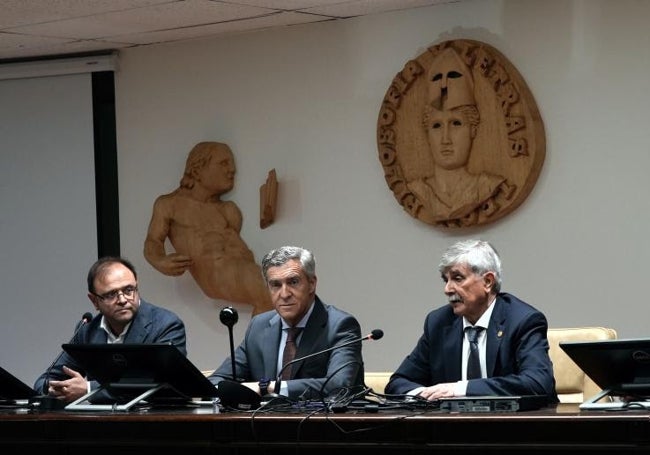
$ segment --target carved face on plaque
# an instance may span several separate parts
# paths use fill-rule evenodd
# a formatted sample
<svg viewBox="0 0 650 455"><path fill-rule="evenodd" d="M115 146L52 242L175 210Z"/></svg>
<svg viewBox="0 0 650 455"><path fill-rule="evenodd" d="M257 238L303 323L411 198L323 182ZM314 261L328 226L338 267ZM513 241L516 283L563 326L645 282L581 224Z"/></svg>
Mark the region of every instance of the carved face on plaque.
<svg viewBox="0 0 650 455"><path fill-rule="evenodd" d="M487 44L468 40L454 40L433 46L414 60L409 61L393 81L384 98L378 121L378 137L379 155L388 185L407 212L421 221L441 227L453 228L484 224L494 221L511 212L522 203L534 186L544 160L545 146L543 125L532 96L523 79L506 58Z"/></svg>
<svg viewBox="0 0 650 455"><path fill-rule="evenodd" d="M473 140L478 122L472 122L467 110L475 106L473 81L470 71L463 63L453 49L446 49L438 55L431 65L428 74L428 91L429 103L425 106L423 114L423 122L432 159L435 165L448 170L464 167L468 162Z"/></svg>
<svg viewBox="0 0 650 455"><path fill-rule="evenodd" d="M425 111L424 126L427 132L427 139L434 164L444 169L450 170L464 167L468 162L473 140L473 125L464 117L462 109L445 110L441 111L432 107Z"/></svg>

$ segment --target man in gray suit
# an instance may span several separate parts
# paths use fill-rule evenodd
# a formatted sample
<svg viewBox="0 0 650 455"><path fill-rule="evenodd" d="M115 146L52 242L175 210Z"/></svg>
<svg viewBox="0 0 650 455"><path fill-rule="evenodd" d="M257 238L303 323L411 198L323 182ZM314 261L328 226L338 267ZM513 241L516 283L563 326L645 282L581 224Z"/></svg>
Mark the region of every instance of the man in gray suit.
<svg viewBox="0 0 650 455"><path fill-rule="evenodd" d="M75 332L71 343L84 344L129 343L169 343L175 346L186 356L186 337L184 323L175 313L141 300L138 289L137 274L134 267L128 260L118 257L102 257L92 265L87 275L88 297L99 314L94 317ZM33 389L68 403L99 387L98 383L90 378L86 378L86 372L71 356L64 352L36 381ZM94 396L93 401L114 401L106 391L101 391Z"/></svg>
<svg viewBox="0 0 650 455"><path fill-rule="evenodd" d="M268 391L279 390L281 395L291 398L319 399L350 387L363 386L363 365L360 341L287 365L288 360L283 355L290 332L297 329L295 359L362 338L360 326L355 317L333 306L324 304L316 294L315 260L311 252L300 247L286 246L269 252L262 260L262 271L275 309L253 317L247 329L244 339L235 351L236 378L233 378L231 358L227 358L209 378L215 385L225 379L235 379L262 396L266 395ZM279 387L275 387L278 376L282 376Z"/></svg>

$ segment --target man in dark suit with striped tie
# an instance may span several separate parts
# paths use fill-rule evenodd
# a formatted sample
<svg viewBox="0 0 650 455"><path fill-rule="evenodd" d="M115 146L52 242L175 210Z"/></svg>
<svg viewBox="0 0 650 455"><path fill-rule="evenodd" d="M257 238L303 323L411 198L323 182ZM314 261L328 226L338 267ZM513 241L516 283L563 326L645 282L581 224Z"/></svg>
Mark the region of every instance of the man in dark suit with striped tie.
<svg viewBox="0 0 650 455"><path fill-rule="evenodd" d="M392 375L386 387L386 394L417 395L430 401L443 397L492 395L503 396L532 395L548 396L548 403L558 403L552 363L548 354L549 346L547 338L548 323L543 313L512 295L501 291L501 260L495 249L487 242L479 240L458 241L446 250L439 265L439 270L445 283L444 291L449 305L431 311L425 319L424 330L415 347Z"/></svg>

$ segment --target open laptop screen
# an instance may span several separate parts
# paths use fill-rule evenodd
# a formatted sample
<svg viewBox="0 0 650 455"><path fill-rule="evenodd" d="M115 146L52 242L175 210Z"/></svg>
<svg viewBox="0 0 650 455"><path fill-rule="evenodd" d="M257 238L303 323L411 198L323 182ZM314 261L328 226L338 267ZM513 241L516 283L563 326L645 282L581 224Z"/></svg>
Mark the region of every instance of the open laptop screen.
<svg viewBox="0 0 650 455"><path fill-rule="evenodd" d="M612 395L635 396L650 396L650 337L641 339L624 339L581 342L561 342L560 346L567 354L601 389L609 391Z"/></svg>
<svg viewBox="0 0 650 455"><path fill-rule="evenodd" d="M65 344L61 347L83 366L89 378L97 381L111 392L120 395L133 395L153 386L163 384L167 386L156 395L157 397L168 396L181 398L216 397L217 391L213 384L172 344L153 343L155 344Z"/></svg>

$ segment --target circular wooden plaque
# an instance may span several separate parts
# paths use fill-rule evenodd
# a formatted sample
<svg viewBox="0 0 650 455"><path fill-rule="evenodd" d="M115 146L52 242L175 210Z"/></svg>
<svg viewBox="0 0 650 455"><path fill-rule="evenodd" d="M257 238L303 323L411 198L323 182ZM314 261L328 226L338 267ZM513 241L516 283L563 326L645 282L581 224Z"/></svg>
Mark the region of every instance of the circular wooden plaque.
<svg viewBox="0 0 650 455"><path fill-rule="evenodd" d="M455 228L486 224L497 220L516 209L527 197L535 185L545 158L545 135L543 123L531 92L519 72L499 51L485 43L469 40L450 40L433 46L413 60L409 61L393 80L384 97L378 119L377 134L379 157L387 183L397 200L410 215L428 224L446 228Z"/></svg>

